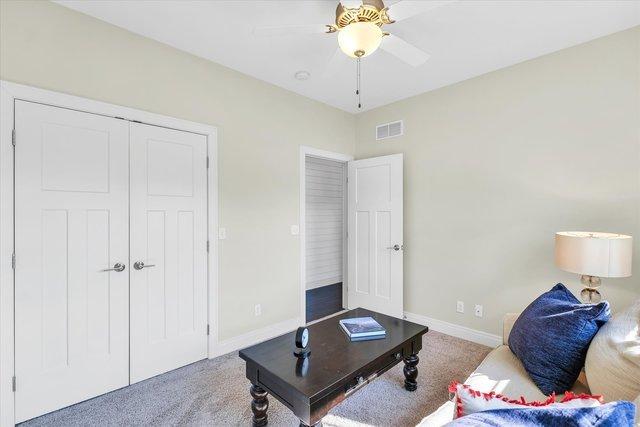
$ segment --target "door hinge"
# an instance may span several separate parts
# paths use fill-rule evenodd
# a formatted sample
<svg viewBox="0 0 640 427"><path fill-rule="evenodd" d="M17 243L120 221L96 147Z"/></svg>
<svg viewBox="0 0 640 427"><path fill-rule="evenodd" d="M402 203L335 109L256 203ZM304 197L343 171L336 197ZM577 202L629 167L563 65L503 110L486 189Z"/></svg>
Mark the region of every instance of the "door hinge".
<svg viewBox="0 0 640 427"><path fill-rule="evenodd" d="M15 147L16 145L16 130L14 129L12 129L12 146Z"/></svg>
<svg viewBox="0 0 640 427"><path fill-rule="evenodd" d="M210 161L209 160L209 156L207 156L206 159L206 168L209 168Z"/></svg>
<svg viewBox="0 0 640 427"><path fill-rule="evenodd" d="M211 325L207 324L207 336L211 335L210 334L210 326Z"/></svg>
<svg viewBox="0 0 640 427"><path fill-rule="evenodd" d="M16 257L15 253L16 252L12 253L12 259L11 263L12 265L12 269L15 270L16 266Z"/></svg>
<svg viewBox="0 0 640 427"><path fill-rule="evenodd" d="M16 390L16 378L14 375L12 378L12 391L15 392Z"/></svg>
<svg viewBox="0 0 640 427"><path fill-rule="evenodd" d="M207 252L211 251L210 250L210 242L211 241L207 240L206 247Z"/></svg>

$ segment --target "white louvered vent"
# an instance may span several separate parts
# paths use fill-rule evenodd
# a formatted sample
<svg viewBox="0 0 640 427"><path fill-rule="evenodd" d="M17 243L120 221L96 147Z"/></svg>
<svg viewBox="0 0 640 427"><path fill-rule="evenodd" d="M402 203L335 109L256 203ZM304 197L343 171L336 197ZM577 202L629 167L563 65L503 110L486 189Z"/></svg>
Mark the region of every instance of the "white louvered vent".
<svg viewBox="0 0 640 427"><path fill-rule="evenodd" d="M384 124L376 126L376 140L381 140L399 136L403 135L403 121L402 120Z"/></svg>

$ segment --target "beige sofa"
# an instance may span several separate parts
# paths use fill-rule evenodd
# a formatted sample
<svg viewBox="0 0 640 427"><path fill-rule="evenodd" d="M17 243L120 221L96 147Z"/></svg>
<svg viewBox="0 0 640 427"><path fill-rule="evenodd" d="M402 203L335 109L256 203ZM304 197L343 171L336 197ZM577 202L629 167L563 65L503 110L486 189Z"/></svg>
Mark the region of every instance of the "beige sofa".
<svg viewBox="0 0 640 427"><path fill-rule="evenodd" d="M483 392L495 391L496 393L515 398L522 396L528 401L537 400L545 400L546 396L541 392L526 372L521 363L510 350L507 343L509 334L518 314L507 314L503 321L503 344L490 352L484 360L465 382L473 388ZM454 408L454 401L448 401L437 410L423 419L419 425L421 427L432 427L444 425L453 420ZM572 389L574 393L589 393L589 389L583 372ZM634 403L640 406L640 395ZM636 425L640 425L637 416Z"/></svg>

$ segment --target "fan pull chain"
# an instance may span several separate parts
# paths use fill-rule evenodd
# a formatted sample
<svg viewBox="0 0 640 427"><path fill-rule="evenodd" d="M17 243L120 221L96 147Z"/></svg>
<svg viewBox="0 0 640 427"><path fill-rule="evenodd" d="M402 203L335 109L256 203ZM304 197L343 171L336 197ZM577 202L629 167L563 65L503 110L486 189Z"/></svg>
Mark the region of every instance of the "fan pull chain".
<svg viewBox="0 0 640 427"><path fill-rule="evenodd" d="M361 59L359 56L357 59L357 87L356 92L358 104L358 109L362 109L361 98Z"/></svg>

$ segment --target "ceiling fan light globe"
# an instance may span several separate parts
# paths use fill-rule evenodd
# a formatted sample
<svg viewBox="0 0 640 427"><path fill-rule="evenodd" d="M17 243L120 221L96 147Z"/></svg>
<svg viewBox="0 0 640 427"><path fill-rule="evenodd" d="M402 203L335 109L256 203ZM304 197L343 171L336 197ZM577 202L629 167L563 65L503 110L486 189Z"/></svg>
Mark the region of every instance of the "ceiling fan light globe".
<svg viewBox="0 0 640 427"><path fill-rule="evenodd" d="M383 35L381 28L376 24L369 22L355 22L344 27L338 34L338 43L342 51L347 55L353 58L368 56L376 50L380 45Z"/></svg>

